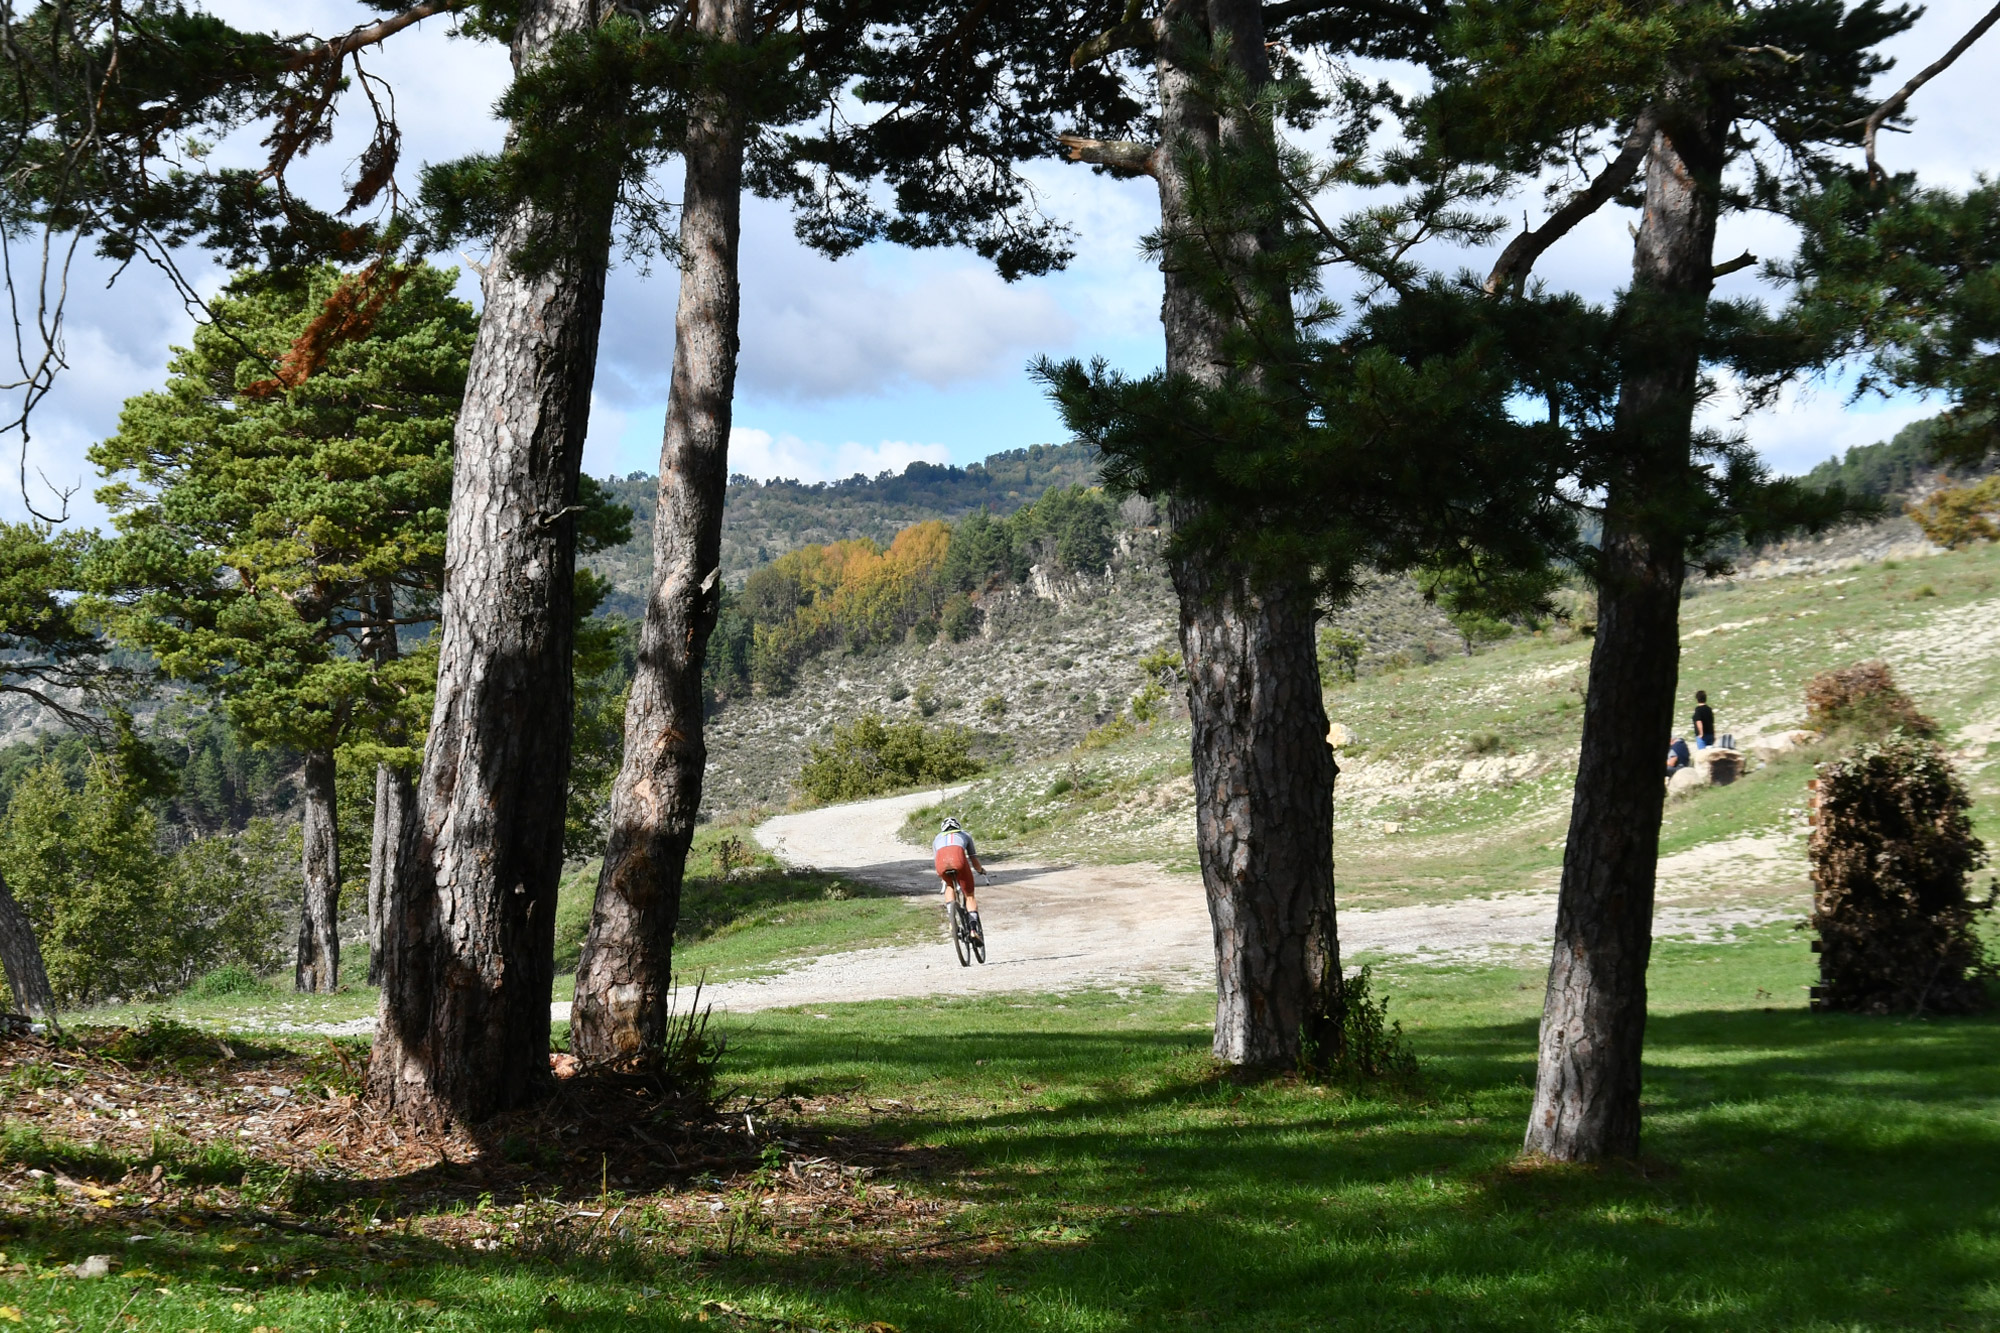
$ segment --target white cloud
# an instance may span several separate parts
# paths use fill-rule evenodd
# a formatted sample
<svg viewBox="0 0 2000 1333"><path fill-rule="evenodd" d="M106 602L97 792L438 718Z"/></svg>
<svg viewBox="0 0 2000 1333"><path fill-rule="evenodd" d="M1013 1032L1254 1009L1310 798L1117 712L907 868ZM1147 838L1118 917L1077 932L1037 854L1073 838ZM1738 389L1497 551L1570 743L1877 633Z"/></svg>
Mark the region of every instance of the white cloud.
<svg viewBox="0 0 2000 1333"><path fill-rule="evenodd" d="M1789 384L1772 406L1744 416L1739 388L1726 382L1698 416L1697 424L1726 434L1739 433L1749 441L1775 473L1798 474L1853 447L1887 441L1905 426L1935 414L1943 404L1906 394L1887 399L1871 396L1850 402L1851 378Z"/></svg>
<svg viewBox="0 0 2000 1333"><path fill-rule="evenodd" d="M920 460L939 464L949 461L949 451L944 445L885 440L872 446L850 441L835 445L807 441L789 434L775 436L761 429L738 427L731 430L729 445L730 472L764 480L785 477L807 483L838 480L858 474L872 477L883 471L899 472L911 462Z"/></svg>
<svg viewBox="0 0 2000 1333"><path fill-rule="evenodd" d="M792 238L786 210L761 200L745 199L739 392L746 397L808 402L871 396L912 384L943 388L1018 372L1029 355L1067 346L1078 323L1044 284L1002 282L983 261L961 253L924 253L872 250L836 262L806 249ZM647 279L628 269L613 275L608 295L597 386L607 401L630 406L664 401L670 369L678 275L662 267Z"/></svg>

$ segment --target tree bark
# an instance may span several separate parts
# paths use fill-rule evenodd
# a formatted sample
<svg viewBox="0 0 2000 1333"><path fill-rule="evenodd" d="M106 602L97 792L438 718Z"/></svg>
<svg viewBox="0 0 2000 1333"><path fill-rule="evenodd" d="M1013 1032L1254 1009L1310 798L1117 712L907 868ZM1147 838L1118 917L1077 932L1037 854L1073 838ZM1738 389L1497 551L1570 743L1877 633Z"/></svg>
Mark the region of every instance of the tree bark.
<svg viewBox="0 0 2000 1333"><path fill-rule="evenodd" d="M334 752L330 750L313 750L306 753L302 785L303 899L296 954L295 987L302 993L332 993L338 988L340 867L338 848Z"/></svg>
<svg viewBox="0 0 2000 1333"><path fill-rule="evenodd" d="M1223 560L1175 558L1171 570L1180 603L1180 641L1188 673L1198 848L1217 952L1217 1001L1213 1053L1231 1064L1272 1067L1293 1062L1333 1011L1340 976L1331 845L1334 768L1317 670L1314 597L1303 581L1258 587L1246 569ZM1190 220L1189 163L1215 151L1268 153L1267 129L1244 115L1217 114L1190 73L1199 54L1183 49L1190 29L1229 39L1229 52L1253 89L1269 79L1260 8L1247 0L1170 0L1164 9L1158 69L1163 131L1157 171L1164 227L1174 229ZM1167 370L1213 386L1228 375L1223 346L1228 324L1185 275L1167 266L1163 310ZM1225 239L1225 250L1246 262L1268 238L1246 233ZM1183 523L1198 511L1199 499L1181 496L1169 504L1170 519ZM1289 293L1245 291L1248 303L1287 302Z"/></svg>
<svg viewBox="0 0 2000 1333"><path fill-rule="evenodd" d="M1670 739L1678 665L1678 613L1685 566L1684 504L1692 480L1692 419L1696 403L1699 337L1710 288L1726 117L1711 111L1707 117L1673 116L1653 140L1646 171L1644 216L1636 238L1626 365L1614 424L1623 465L1608 484L1599 574L1599 612L1540 1038L1536 1090L1525 1142L1526 1151L1569 1162L1635 1156L1639 1149L1642 1050L1666 748Z"/></svg>
<svg viewBox="0 0 2000 1333"><path fill-rule="evenodd" d="M700 99L689 120L681 228L682 256L675 348L654 521L654 573L626 715L624 756L611 798L610 831L590 925L577 972L571 1031L572 1050L586 1062L625 1062L659 1049L671 1016L671 962L685 863L700 802L706 754L701 680L705 650L719 607L719 546L727 483L727 450L738 349L739 290L738 251L744 134L744 113L734 99L713 90ZM748 34L749 0L697 0L695 30L728 43L741 43Z"/></svg>
<svg viewBox="0 0 2000 1333"><path fill-rule="evenodd" d="M484 305L456 438L436 702L419 782L416 826L400 871L385 955L383 1000L371 1059L370 1092L379 1104L418 1124L472 1123L538 1099L549 1086L549 1005L553 980L553 919L560 873L571 734L575 506L602 310L618 164L585 160L576 169L589 175L571 216L559 220L575 246L540 274L518 268L513 255L536 215L527 203L500 228L483 279ZM605 7L596 0L532 0L521 7L512 53L517 72L537 63L559 36L598 23Z"/></svg>
<svg viewBox="0 0 2000 1333"><path fill-rule="evenodd" d="M415 790L408 775L390 764L378 764L377 768L369 886L369 984L379 986L383 982L386 923L390 920L394 889L415 813Z"/></svg>
<svg viewBox="0 0 2000 1333"><path fill-rule="evenodd" d="M0 963L15 1004L30 1018L56 1027L56 1008L43 957L32 923L11 893L4 876L0 874Z"/></svg>
<svg viewBox="0 0 2000 1333"><path fill-rule="evenodd" d="M408 774L392 765L377 763L368 891L369 984L379 986L383 979L384 932L395 882L415 811L415 793ZM364 647L380 667L397 659L400 654L393 589L386 581L378 584L372 595L372 608L376 623Z"/></svg>

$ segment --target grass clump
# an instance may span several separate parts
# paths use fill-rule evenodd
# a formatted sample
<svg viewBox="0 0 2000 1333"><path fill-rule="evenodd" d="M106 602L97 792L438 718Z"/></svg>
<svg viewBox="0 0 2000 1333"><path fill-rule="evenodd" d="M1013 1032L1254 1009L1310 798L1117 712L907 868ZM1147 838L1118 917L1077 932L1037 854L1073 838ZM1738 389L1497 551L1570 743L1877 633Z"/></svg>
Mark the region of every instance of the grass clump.
<svg viewBox="0 0 2000 1333"><path fill-rule="evenodd" d="M828 742L812 744L798 780L799 790L812 799L824 802L855 800L917 786L946 783L978 773L980 766L970 755L970 734L958 726L933 728L916 721L889 723L878 714L868 713L848 725L834 728Z"/></svg>
<svg viewBox="0 0 2000 1333"><path fill-rule="evenodd" d="M240 963L232 963L212 970L196 979L183 993L191 999L218 999L228 997L261 995L268 992L271 988L254 970Z"/></svg>

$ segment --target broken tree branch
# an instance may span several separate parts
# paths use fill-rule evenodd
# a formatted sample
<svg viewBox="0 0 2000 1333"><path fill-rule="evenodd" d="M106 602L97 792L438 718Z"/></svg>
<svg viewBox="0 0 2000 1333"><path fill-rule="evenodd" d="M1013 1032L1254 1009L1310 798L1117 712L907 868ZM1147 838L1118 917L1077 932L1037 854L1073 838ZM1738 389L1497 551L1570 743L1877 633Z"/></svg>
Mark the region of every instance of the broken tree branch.
<svg viewBox="0 0 2000 1333"><path fill-rule="evenodd" d="M1070 160L1105 166L1115 171L1130 174L1156 175L1158 146L1154 144L1135 141L1103 140L1062 133L1058 139L1068 151Z"/></svg>
<svg viewBox="0 0 2000 1333"><path fill-rule="evenodd" d="M1525 230L1506 246L1484 283L1484 290L1491 295L1509 286L1520 288L1539 255L1599 208L1634 178L1643 162L1659 127L1660 115L1656 108L1650 107L1639 116L1617 155L1586 188L1575 193L1537 229Z"/></svg>
<svg viewBox="0 0 2000 1333"><path fill-rule="evenodd" d="M1845 128L1862 127L1865 156L1871 181L1880 180L1880 170L1876 154L1877 136L1884 123L1904 109L1912 95L1927 82L1952 64L2000 19L2000 4L1996 4L1960 38L1945 55L1922 70L1894 94L1880 104L1863 120L1851 122Z"/></svg>
<svg viewBox="0 0 2000 1333"><path fill-rule="evenodd" d="M1744 253L1732 259L1713 265L1711 269L1711 279L1715 280L1750 267L1758 262L1755 255L1746 250Z"/></svg>

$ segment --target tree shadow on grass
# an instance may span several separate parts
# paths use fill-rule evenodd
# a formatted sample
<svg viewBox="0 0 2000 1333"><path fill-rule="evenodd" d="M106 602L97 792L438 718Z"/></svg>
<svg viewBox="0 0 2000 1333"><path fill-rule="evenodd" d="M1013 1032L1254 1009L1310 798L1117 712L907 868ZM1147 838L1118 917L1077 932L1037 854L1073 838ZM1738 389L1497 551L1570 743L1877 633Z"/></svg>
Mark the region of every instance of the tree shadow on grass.
<svg viewBox="0 0 2000 1333"><path fill-rule="evenodd" d="M995 1214L1012 1216L1016 1237L991 1271L1017 1290L1040 1289L1115 1326L1398 1327L1772 1327L1974 1327L2000 1319L1992 1258L2000 1247L1990 1183L2000 1177L2000 1025L1988 1018L1916 1024L1749 1011L1702 1011L1655 1018L1649 1030L1646 1160L1636 1169L1539 1167L1516 1158L1528 1094L1511 1076L1533 1066L1521 1023L1450 1029L1429 1104L1322 1100L1303 1088L1244 1089L1197 1075L1120 1088L1118 1047L1174 1048L1176 1035L967 1033L897 1039L883 1057L946 1083L987 1052L1043 1049L1043 1068L1104 1067L1101 1089L1053 1106L919 1114L911 1128L950 1140ZM907 1272L906 1316L934 1298L935 1278ZM804 1258L771 1262L771 1281L823 1271Z"/></svg>
<svg viewBox="0 0 2000 1333"><path fill-rule="evenodd" d="M575 1328L630 1316L594 1285L675 1276L745 1304L783 1292L817 1312L799 1326L977 1329L1904 1328L1988 1327L2000 1320L1993 1261L2000 1244L1990 1182L2000 1178L2000 1025L1989 1019L1916 1023L1746 1011L1702 1011L1654 1018L1649 1033L1647 1161L1641 1167L1563 1168L1519 1162L1523 1023L1441 1028L1426 1035L1435 1070L1429 1099L1401 1101L1324 1093L1286 1081L1246 1086L1216 1075L1187 1033L1172 1031L949 1031L838 1035L841 1061L889 1068L926 1092L917 1110L878 1121L881 1132L944 1145L927 1187L962 1204L945 1234L865 1250L831 1239L714 1258L695 1270L684 1259L581 1255L558 1267L577 1282ZM544 1262L412 1242L404 1268L389 1270L351 1238L293 1239L298 1252L274 1269L394 1303L443 1298L444 1269L545 1272ZM760 1033L761 1058L776 1067L827 1064L827 1034ZM556 1327L497 1294L454 1297L480 1328ZM81 1253L126 1249L111 1227L71 1218L49 1240ZM190 1240L184 1259L148 1250L148 1266L218 1264L213 1252ZM246 1286L235 1258L204 1279Z"/></svg>

